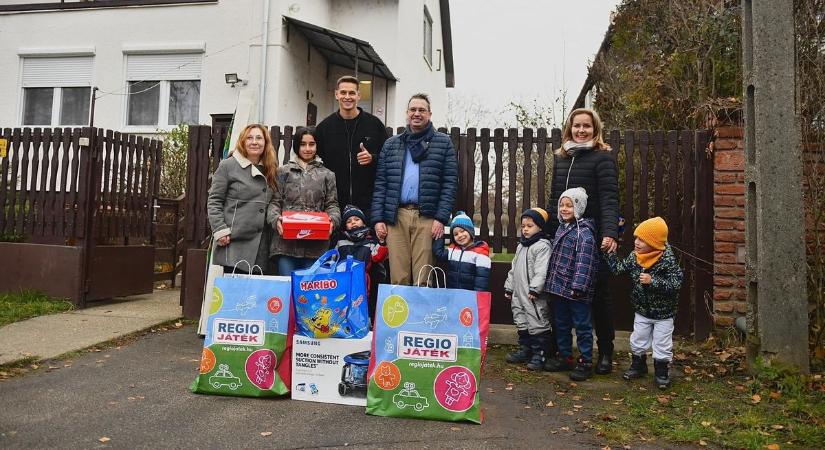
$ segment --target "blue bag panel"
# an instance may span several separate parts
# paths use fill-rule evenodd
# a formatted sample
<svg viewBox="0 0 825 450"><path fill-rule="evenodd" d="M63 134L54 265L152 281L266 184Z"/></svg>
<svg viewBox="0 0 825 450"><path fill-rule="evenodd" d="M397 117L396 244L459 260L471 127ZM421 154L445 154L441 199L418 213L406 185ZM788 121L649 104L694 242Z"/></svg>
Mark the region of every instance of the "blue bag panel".
<svg viewBox="0 0 825 450"><path fill-rule="evenodd" d="M350 256L342 261L335 249L326 252L309 269L294 271L292 275L293 301L295 308L296 334L314 338L363 338L369 331L369 321L367 305L366 278L364 264Z"/></svg>

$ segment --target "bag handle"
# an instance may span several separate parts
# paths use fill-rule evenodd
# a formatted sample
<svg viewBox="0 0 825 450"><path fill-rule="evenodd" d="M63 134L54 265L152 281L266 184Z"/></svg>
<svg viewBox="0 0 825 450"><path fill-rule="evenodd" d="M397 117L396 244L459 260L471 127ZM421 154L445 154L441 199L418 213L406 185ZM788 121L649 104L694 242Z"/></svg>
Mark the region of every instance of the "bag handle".
<svg viewBox="0 0 825 450"><path fill-rule="evenodd" d="M317 259L309 269L310 270L314 271L322 266L326 265L331 261L336 261L340 259L340 255L336 249L329 249Z"/></svg>
<svg viewBox="0 0 825 450"><path fill-rule="evenodd" d="M264 275L262 269L259 265L254 265L250 263L246 260L239 260L233 267L232 273L230 274L234 277L237 276L236 271L237 269L239 264L244 263L249 267L249 275L254 275L254 269L257 268L261 275Z"/></svg>
<svg viewBox="0 0 825 450"><path fill-rule="evenodd" d="M426 282L429 287L430 285L430 280L431 276L434 276L436 288L446 287L446 275L443 269L439 267L433 266L428 264L422 266L419 270L416 282L417 285L420 286L422 271L429 268L427 275ZM439 282L438 273L441 272L444 282L443 286Z"/></svg>

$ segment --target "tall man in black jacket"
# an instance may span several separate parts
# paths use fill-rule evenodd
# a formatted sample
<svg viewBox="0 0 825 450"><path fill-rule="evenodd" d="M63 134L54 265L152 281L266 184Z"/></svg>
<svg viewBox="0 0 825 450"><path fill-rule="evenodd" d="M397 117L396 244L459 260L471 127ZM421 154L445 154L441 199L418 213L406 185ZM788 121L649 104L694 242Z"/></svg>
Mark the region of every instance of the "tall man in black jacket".
<svg viewBox="0 0 825 450"><path fill-rule="evenodd" d="M336 84L335 97L339 105L339 110L326 117L316 128L318 143L318 154L326 167L335 174L339 206L343 210L346 205L351 204L359 208L369 217L375 178L376 165L379 153L388 136L384 124L377 118L357 106L360 99L359 82L355 77L345 76L338 79Z"/></svg>

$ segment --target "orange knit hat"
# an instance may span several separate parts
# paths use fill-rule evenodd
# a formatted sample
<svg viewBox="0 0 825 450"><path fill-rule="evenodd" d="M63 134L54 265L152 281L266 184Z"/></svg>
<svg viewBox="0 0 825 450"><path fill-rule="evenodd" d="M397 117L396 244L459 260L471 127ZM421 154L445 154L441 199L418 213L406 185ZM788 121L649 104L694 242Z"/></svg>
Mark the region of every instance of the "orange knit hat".
<svg viewBox="0 0 825 450"><path fill-rule="evenodd" d="M634 235L642 240L656 250L664 250L667 242L668 232L668 227L665 221L660 217L654 217L640 223L634 231Z"/></svg>

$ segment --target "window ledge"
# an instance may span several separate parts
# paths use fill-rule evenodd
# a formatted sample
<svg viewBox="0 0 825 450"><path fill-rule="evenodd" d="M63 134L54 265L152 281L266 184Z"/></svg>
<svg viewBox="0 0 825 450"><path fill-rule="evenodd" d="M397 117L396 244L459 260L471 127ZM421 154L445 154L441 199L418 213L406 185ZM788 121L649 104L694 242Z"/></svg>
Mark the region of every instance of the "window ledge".
<svg viewBox="0 0 825 450"><path fill-rule="evenodd" d="M201 41L189 42L165 43L159 44L155 43L149 44L129 44L123 45L122 50L123 54L159 54L182 53L205 53L206 42Z"/></svg>

